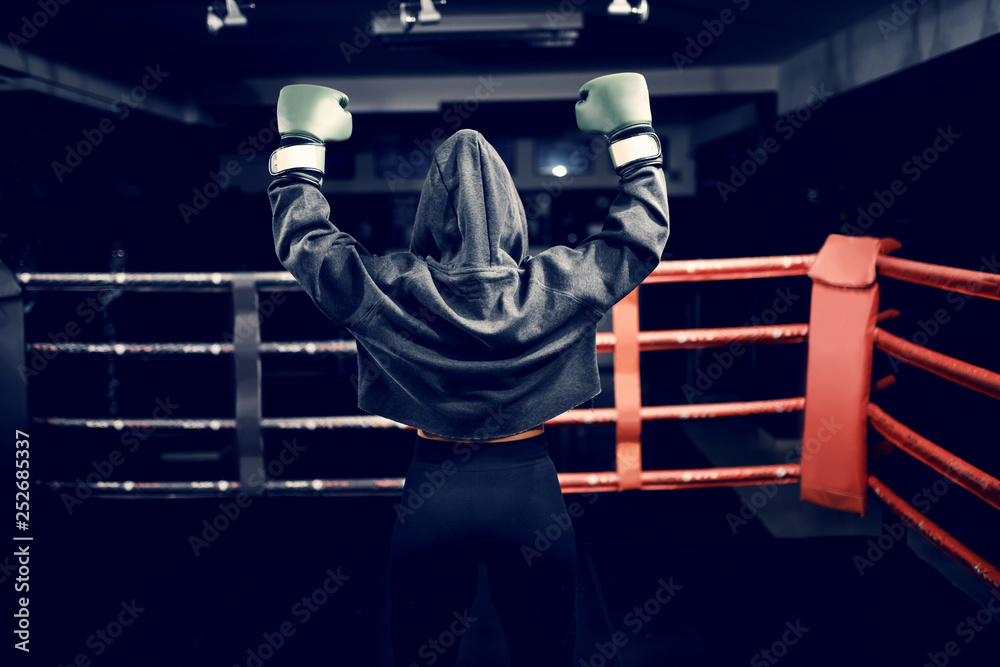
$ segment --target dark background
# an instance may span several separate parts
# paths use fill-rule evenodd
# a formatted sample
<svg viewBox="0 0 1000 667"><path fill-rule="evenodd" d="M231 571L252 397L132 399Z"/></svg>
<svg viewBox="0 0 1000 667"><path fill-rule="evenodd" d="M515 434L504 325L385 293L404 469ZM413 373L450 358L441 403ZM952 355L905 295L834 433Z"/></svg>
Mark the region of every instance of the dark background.
<svg viewBox="0 0 1000 667"><path fill-rule="evenodd" d="M0 66L0 259L16 272L281 271L274 253L266 194L228 187L187 225L178 209L246 136L268 125L274 105L219 102L253 77L344 77L347 92L351 77L593 71L631 71L672 66L671 55L729 2L653 3L650 22L643 26L606 16L606 3L584 2L586 27L573 48L551 49L473 41L399 50L375 42L348 65L336 46L383 3L256 3L246 27L206 33L204 2L69 1L22 49L129 87L149 64L162 63L171 76L156 95L175 103L196 104L213 122L187 124L138 109L119 120L112 111L17 87L25 72ZM259 498L203 553L195 556L188 539L219 511L220 498L91 499L69 513L56 493L33 487L32 664L68 664L81 652L97 664L246 665L246 651L288 619L291 605L339 566L354 578L266 664L388 664L385 569L396 498ZM619 665L744 665L799 617L812 629L780 664L923 665L950 640L962 646L954 665L995 665L1000 626L991 622L967 644L955 627L981 605L904 546L859 578L851 558L868 550L870 535L776 539L756 520L733 536L723 517L741 507L734 490L604 493L576 524L581 547L581 631L577 658L588 659L633 606L652 596L661 576L689 586L614 658ZM995 35L832 98L728 201L721 200L716 183L771 135L778 119L776 94L657 96L652 101L654 122L691 123L746 102L756 104L760 123L695 149L697 193L670 199L672 229L664 260L815 253L830 234L841 233L897 178L908 188L865 234L901 240L900 257L974 270L996 271L1000 237L996 211L1000 42ZM60 356L22 391L32 417L145 418L168 395L184 418L233 418L232 358L160 359ZM873 399L912 429L994 475L1000 470L995 401L903 364L895 368L876 351L874 378L895 372L898 383ZM714 67L779 62L833 32L893 7L869 2L815 4L759 1L712 45L696 65ZM228 293L160 294L124 292L82 329L75 342L219 341L232 332L232 305ZM778 287L803 296L779 322L807 322L809 280L796 278L643 287L642 329L739 326L768 307ZM881 306L902 311L885 329L909 339L942 308L949 317L927 346L994 371L1000 368L996 303L983 299L949 300L943 291L881 279ZM263 359L264 417L360 414L348 376L357 369L352 357ZM410 432L293 433L306 452L286 473L288 478L402 477L412 452ZM217 480L238 477L233 433L188 434L161 429L115 470L112 480ZM705 402L800 396L804 393L806 345L760 346L715 383ZM406 248L417 193L340 192L330 196L337 223L377 254ZM31 425L33 478L47 482L84 476L121 443L121 433ZM466 123L493 139L579 139L570 101L535 99L522 102L484 102ZM355 151L382 144L409 146L441 124L441 113L355 112L352 141L329 150L349 182ZM570 189L533 223L533 245L575 244L602 220L615 188ZM932 518L992 563L1000 560L995 509L957 488L935 505ZM686 403L682 386L711 359L693 351L643 354L643 401L646 406ZM612 469L612 427L549 429L553 457L560 472ZM710 451L679 423L643 426L645 469L710 467ZM349 336L295 292L261 326L264 340L336 340ZM62 328L82 300L99 292L25 292L25 340L41 341ZM940 478L898 450L871 468L907 500ZM507 664L498 627L482 595L476 603L486 619L461 647L464 664ZM148 610L99 656L86 640L132 598ZM59 181L51 164L107 117L116 125L89 157ZM941 127L961 137L917 182L909 183L901 165L932 143ZM733 439L761 430L792 440L801 432L801 413L732 421ZM7 43L40 3L13 2L0 15ZM440 9L535 11L539 3L456 2ZM164 452L214 452L216 461L171 462ZM288 434L265 433L266 456L275 456ZM613 406L613 387L606 380L596 406ZM12 574L1 572L5 598L12 598ZM247 169L262 169L275 140ZM541 191L521 187L522 198L531 202Z"/></svg>

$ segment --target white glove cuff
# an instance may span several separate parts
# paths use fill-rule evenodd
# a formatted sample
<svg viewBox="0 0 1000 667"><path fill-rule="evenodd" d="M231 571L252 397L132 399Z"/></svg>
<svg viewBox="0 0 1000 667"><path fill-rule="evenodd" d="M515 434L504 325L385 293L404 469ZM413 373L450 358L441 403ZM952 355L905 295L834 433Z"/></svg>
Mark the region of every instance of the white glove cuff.
<svg viewBox="0 0 1000 667"><path fill-rule="evenodd" d="M325 144L301 144L297 145L280 147L271 154L269 164L269 171L272 176L277 176L290 171L302 171L317 172L322 176L325 172Z"/></svg>
<svg viewBox="0 0 1000 667"><path fill-rule="evenodd" d="M661 153L661 147L657 135L650 133L635 135L610 144L610 155L615 169L617 170L632 163L658 157Z"/></svg>

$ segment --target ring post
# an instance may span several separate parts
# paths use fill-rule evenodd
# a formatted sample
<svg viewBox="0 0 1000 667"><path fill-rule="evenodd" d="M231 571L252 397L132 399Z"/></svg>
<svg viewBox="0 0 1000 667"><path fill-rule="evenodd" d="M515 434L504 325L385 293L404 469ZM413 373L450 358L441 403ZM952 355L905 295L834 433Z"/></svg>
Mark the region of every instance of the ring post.
<svg viewBox="0 0 1000 667"><path fill-rule="evenodd" d="M239 488L250 495L261 495L265 489L264 456L261 438L261 377L259 347L260 339L257 281L253 274L234 275L232 286L234 321L234 362L236 397L235 413L236 417L236 437L239 455Z"/></svg>
<svg viewBox="0 0 1000 667"><path fill-rule="evenodd" d="M801 465L801 500L829 508L865 515L867 500L867 410L870 389L874 334L879 300L876 279L876 260L883 243L877 238L829 235L808 273L813 282L808 340L808 365Z"/></svg>
<svg viewBox="0 0 1000 667"><path fill-rule="evenodd" d="M633 291L615 305L612 312L615 339L614 358L614 378L616 414L616 470L619 476L618 490L641 489L641 425L641 394L638 335L639 331L638 286Z"/></svg>
<svg viewBox="0 0 1000 667"><path fill-rule="evenodd" d="M23 299L22 290L13 273L4 263L0 261L0 407L0 426L11 447L4 450L9 454L7 461L14 461L15 440L14 435L17 430L29 433L27 401L27 392L28 374L26 355Z"/></svg>

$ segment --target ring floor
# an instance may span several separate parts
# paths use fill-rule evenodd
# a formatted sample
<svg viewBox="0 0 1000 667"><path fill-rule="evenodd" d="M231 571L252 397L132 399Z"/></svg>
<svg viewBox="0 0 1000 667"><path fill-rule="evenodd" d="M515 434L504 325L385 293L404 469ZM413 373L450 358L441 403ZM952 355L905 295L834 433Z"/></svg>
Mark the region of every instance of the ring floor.
<svg viewBox="0 0 1000 667"><path fill-rule="evenodd" d="M56 496L42 493L39 510L44 523L31 544L31 656L46 665L88 664L161 666L390 665L387 570L395 497L305 498L257 498L196 554L190 537L204 534L204 521L220 514L219 499L121 500L89 499L69 516ZM729 518L744 507L735 489L695 489L669 492L634 492L566 496L567 504L577 502L579 624L575 666L722 665L995 665L1000 645L1000 618L990 615L898 539L873 553L870 535L775 539L755 515L735 526ZM498 667L510 664L483 577L460 643L442 636L424 664L433 665L437 651L457 651L459 665ZM687 467L712 466L692 447L677 464ZM871 560L859 572L858 557Z"/></svg>

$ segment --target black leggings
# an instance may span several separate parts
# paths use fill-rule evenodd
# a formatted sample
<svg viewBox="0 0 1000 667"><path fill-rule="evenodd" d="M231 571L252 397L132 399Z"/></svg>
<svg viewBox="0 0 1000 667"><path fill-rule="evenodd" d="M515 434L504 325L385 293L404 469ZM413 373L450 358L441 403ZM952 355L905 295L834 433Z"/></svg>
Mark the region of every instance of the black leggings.
<svg viewBox="0 0 1000 667"><path fill-rule="evenodd" d="M454 666L461 637L476 621L469 614L477 587L478 563L486 564L490 593L506 639L512 666L569 667L572 663L576 622L576 540L544 435L519 440L484 444L428 440L417 435L414 458L408 471L392 537L390 563L391 631L395 667Z"/></svg>

